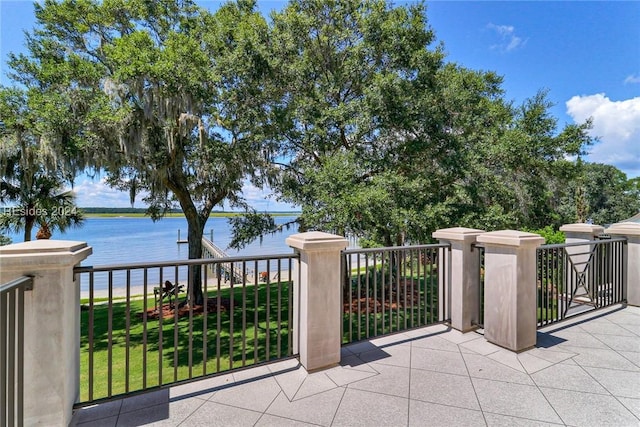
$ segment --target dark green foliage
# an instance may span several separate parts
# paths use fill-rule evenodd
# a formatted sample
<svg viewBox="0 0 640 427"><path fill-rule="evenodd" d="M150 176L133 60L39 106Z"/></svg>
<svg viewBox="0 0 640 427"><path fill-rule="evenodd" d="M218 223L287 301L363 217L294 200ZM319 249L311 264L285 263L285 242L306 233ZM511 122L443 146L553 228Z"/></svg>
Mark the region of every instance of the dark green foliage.
<svg viewBox="0 0 640 427"><path fill-rule="evenodd" d="M76 207L74 194L70 191L65 191L64 186L70 179L67 166L69 162L56 154L48 143L48 135L39 128L39 111L33 109L26 92L20 89L0 87L0 121L2 125L0 135L0 204L4 204L6 208L0 214L0 231L24 232L24 241L32 240L33 228L39 227L50 232L60 231L64 232L67 228L81 226L84 219L83 212Z"/></svg>
<svg viewBox="0 0 640 427"><path fill-rule="evenodd" d="M13 80L27 88L28 98L38 117L38 122L59 155L69 160L68 170L72 176L86 167L106 170L111 186L130 192L132 202L137 194L143 194L151 217L156 220L179 205L188 221L189 258L198 258L202 256L201 237L211 210L226 203L232 207L247 207L241 193L245 177L254 172L260 151L261 129L253 125L260 122L264 100L260 86L266 67L263 47L267 39L267 22L255 9L255 2L227 3L213 15L189 0L129 1L48 1L36 4L37 27L28 37L29 55L10 55ZM194 271L195 299L202 299L199 273Z"/></svg>
<svg viewBox="0 0 640 427"><path fill-rule="evenodd" d="M628 180L625 174L613 166L601 164L585 164L584 176L585 196L588 207L587 218L595 224L606 225L624 220L640 212L640 188L634 184L634 180Z"/></svg>
<svg viewBox="0 0 640 427"><path fill-rule="evenodd" d="M200 239L210 212L218 205L246 209L248 217L236 220L233 247L240 247L261 234L278 231L270 220L250 208L241 195L247 179L259 187L269 186L278 200L300 208L299 229L328 231L356 237L373 246L428 242L434 229L459 225L485 229L555 227L584 218L605 224L638 212L638 186L627 181L615 168L608 170L567 160L583 154L592 141L589 122L559 127L544 89L517 107L503 93L501 76L447 62L443 44L438 44L423 3L397 6L384 0L355 1L293 0L268 21L255 10L255 1L229 2L212 14L190 0L130 1L47 1L36 4L37 27L27 38L28 55L9 55L10 75L25 90L9 89L3 93L2 132L27 130L26 135L44 151L36 163L61 170L66 181L85 168L107 171L108 182L132 196L142 193L154 220L179 206L189 222L189 257L201 256Z"/></svg>
<svg viewBox="0 0 640 427"><path fill-rule="evenodd" d="M268 156L271 167L263 171L265 178L282 200L301 207L300 230L320 230L358 237L367 246L387 246L430 241L433 230L458 225L486 229L556 226L575 220L562 213L562 204L569 194L567 183L577 178L579 169L566 158L582 154L591 141L587 133L590 122L558 129L546 92L542 90L517 107L504 98L501 77L491 72L474 71L445 61L442 46L437 45L423 5L393 6L385 1L351 2L300 1L293 1L281 12L272 14L270 65L276 80L264 80L272 91ZM240 242L260 232L255 221L248 220Z"/></svg>

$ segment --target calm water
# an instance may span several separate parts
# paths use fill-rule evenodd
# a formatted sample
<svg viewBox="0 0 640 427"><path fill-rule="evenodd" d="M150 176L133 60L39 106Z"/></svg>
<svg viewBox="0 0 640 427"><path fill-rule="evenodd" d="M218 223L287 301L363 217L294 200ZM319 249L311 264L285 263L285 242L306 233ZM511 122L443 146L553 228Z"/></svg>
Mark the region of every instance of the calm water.
<svg viewBox="0 0 640 427"><path fill-rule="evenodd" d="M181 239L187 239L187 223L185 218L165 218L157 222L147 218L136 218L121 217L117 218L88 218L83 227L69 230L63 234L55 231L51 239L81 241L86 241L93 249L93 253L81 265L94 265L125 264L141 262L150 263L157 261L183 260L188 258L188 248L186 244L177 244L179 229L181 234ZM208 220L205 230L205 236L210 239L212 232L215 244L226 251L229 256L246 256L291 253L294 251L284 242L287 237L297 232L297 227L293 226L282 233L265 236L261 242L257 240L240 251L227 249L232 237L227 218L212 217ZM96 275L96 289L106 289L107 278ZM292 216L275 217L276 223L283 224L296 218ZM22 234L10 235L14 243L22 242ZM115 287L124 286L124 280L114 277ZM133 284L141 284L142 280L136 277L131 279ZM82 289L86 291L88 284L83 276ZM183 280L181 271L178 279Z"/></svg>

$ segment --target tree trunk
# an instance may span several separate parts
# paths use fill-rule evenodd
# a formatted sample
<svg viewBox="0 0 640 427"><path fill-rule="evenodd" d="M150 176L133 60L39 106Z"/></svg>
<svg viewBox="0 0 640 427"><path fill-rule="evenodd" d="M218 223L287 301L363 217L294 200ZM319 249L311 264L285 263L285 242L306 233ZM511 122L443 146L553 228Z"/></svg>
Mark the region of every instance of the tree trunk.
<svg viewBox="0 0 640 427"><path fill-rule="evenodd" d="M202 258L202 240L205 224L206 222L201 220L201 219L197 213L188 215L185 211L185 215L188 225L188 247L189 259L197 259ZM188 294L193 296L193 304L198 305L203 304L202 270L201 266L197 266L197 265L190 268L189 275L189 289L193 291Z"/></svg>
<svg viewBox="0 0 640 427"><path fill-rule="evenodd" d="M179 163L174 169L170 169L167 178L165 185L171 190L178 200L186 219L188 227L187 235L188 243L188 259L197 259L202 258L202 239L205 225L208 218L208 212L204 215L199 214L198 210L194 204L186 184L186 179L181 167ZM203 304L202 270L201 266L196 265L189 268L188 277L188 303L193 306ZM181 158L184 156L178 156L175 158Z"/></svg>
<svg viewBox="0 0 640 427"><path fill-rule="evenodd" d="M35 217L31 218L32 217L27 217L25 218L24 237L24 242L31 241L32 232L35 222Z"/></svg>
<svg viewBox="0 0 640 427"><path fill-rule="evenodd" d="M389 247L393 246L391 235L389 232L385 231L383 233L383 243L385 247Z"/></svg>

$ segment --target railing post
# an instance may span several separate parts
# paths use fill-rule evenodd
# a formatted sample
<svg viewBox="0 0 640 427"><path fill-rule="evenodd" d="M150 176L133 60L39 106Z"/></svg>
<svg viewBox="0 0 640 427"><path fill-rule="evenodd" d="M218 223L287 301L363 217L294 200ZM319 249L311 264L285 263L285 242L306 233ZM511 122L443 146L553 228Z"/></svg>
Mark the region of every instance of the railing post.
<svg viewBox="0 0 640 427"><path fill-rule="evenodd" d="M39 240L0 247L0 282L5 283L24 275L34 275L33 290L25 295L24 320L25 328L24 345L24 425L48 425L67 426L72 418L73 405L79 397L80 343L80 285L74 281L73 267L90 255L93 250L83 242L48 240Z"/></svg>
<svg viewBox="0 0 640 427"><path fill-rule="evenodd" d="M451 326L463 333L473 329L479 320L479 288L480 284L479 269L479 257L473 251L472 244L476 243L477 236L485 232L482 230L459 227L455 228L441 229L433 233L434 238L439 239L440 243L451 244L450 262L445 264L449 267L449 274L439 274L440 280L450 280L444 285L450 288Z"/></svg>
<svg viewBox="0 0 640 427"><path fill-rule="evenodd" d="M522 351L536 345L537 317L536 282L537 264L536 250L545 240L537 234L510 230L502 230L483 234L477 237L477 242L485 244L485 305L484 322L485 338L490 342L516 352Z"/></svg>
<svg viewBox="0 0 640 427"><path fill-rule="evenodd" d="M640 306L640 224L629 222L615 223L607 229L606 233L612 236L626 237L627 241L626 256L624 260L623 274L624 278L623 292L626 296L627 304L635 306Z"/></svg>
<svg viewBox="0 0 640 427"><path fill-rule="evenodd" d="M347 247L348 242L344 237L321 232L308 232L293 235L286 239L286 243L300 253L300 259L294 272L295 281L300 281L294 289L299 293L294 299L294 347L299 350L301 364L309 371L317 370L337 364L340 360L342 311L341 298L341 251Z"/></svg>

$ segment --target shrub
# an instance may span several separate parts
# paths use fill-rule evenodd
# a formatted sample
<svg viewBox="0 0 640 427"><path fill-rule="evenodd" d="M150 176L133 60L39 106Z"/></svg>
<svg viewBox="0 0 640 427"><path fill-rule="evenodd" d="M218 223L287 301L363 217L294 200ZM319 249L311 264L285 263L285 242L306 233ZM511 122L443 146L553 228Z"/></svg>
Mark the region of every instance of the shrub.
<svg viewBox="0 0 640 427"><path fill-rule="evenodd" d="M538 234L544 238L545 238L545 244L561 244L565 242L565 236L563 232L556 230L551 226L547 226L540 229L525 229L525 231Z"/></svg>

